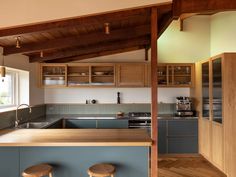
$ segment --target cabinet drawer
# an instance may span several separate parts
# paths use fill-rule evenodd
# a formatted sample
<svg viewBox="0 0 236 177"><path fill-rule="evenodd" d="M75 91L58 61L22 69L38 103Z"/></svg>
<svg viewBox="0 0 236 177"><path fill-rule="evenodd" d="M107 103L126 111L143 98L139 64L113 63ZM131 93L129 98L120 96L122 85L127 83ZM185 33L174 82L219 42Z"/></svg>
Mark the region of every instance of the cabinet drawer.
<svg viewBox="0 0 236 177"><path fill-rule="evenodd" d="M195 137L168 137L167 139L168 149L168 153L198 153L198 138L194 136Z"/></svg>
<svg viewBox="0 0 236 177"><path fill-rule="evenodd" d="M169 120L168 123L168 136L197 136L198 134L198 120Z"/></svg>

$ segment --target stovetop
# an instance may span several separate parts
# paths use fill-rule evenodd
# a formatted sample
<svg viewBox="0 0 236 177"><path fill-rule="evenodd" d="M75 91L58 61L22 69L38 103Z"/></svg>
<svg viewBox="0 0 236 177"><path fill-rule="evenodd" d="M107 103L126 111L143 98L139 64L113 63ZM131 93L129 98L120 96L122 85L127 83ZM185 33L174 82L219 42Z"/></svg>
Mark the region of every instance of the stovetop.
<svg viewBox="0 0 236 177"><path fill-rule="evenodd" d="M149 112L129 112L128 116L129 114L129 117L134 118L150 118L151 117L151 113Z"/></svg>

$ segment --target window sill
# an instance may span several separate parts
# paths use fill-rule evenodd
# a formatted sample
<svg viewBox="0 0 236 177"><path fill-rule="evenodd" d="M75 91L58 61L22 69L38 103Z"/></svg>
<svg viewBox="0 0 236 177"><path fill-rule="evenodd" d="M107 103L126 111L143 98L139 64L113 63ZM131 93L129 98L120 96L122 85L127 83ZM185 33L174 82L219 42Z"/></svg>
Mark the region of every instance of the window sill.
<svg viewBox="0 0 236 177"><path fill-rule="evenodd" d="M17 107L16 106L12 106L10 107L6 107L0 108L0 113L7 112L11 111L16 110Z"/></svg>

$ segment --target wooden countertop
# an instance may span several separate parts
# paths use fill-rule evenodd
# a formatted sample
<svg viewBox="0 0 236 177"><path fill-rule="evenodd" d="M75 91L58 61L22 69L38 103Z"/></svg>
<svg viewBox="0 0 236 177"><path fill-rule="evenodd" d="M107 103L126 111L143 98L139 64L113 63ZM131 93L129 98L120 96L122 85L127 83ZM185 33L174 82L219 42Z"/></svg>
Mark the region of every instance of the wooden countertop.
<svg viewBox="0 0 236 177"><path fill-rule="evenodd" d="M0 146L14 146L18 147L27 146L151 146L152 142L151 138L147 134L146 130L136 129L18 129L16 130L9 129L5 130L0 130Z"/></svg>

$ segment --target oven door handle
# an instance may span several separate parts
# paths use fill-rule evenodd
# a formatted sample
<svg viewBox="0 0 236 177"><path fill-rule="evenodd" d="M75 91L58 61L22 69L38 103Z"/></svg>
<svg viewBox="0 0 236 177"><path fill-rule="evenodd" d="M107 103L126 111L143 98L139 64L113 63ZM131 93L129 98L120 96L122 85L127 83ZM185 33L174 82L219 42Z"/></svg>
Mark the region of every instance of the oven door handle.
<svg viewBox="0 0 236 177"><path fill-rule="evenodd" d="M135 126L130 125L129 128L151 128L151 126L137 126L139 125Z"/></svg>

